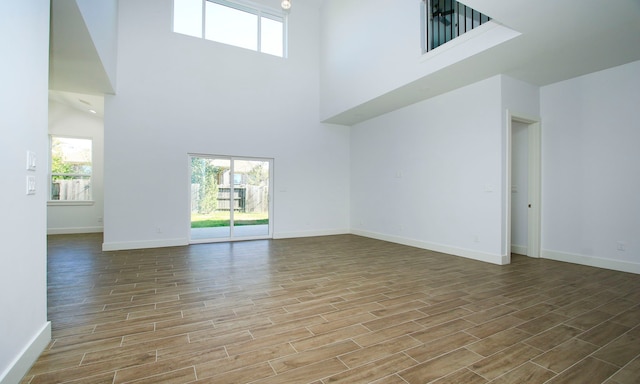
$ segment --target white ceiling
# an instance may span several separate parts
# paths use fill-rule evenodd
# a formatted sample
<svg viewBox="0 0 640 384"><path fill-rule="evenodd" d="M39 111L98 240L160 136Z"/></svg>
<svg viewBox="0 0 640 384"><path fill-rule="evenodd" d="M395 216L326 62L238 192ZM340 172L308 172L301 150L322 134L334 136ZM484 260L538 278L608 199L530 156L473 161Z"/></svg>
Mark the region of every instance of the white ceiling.
<svg viewBox="0 0 640 384"><path fill-rule="evenodd" d="M104 113L104 93L114 93L104 69L103 65L91 38L83 18L75 0L51 0L50 53L49 78L49 99L65 104L91 115L90 109L96 110L96 116L102 117Z"/></svg>
<svg viewBox="0 0 640 384"><path fill-rule="evenodd" d="M49 100L51 100L71 107L88 114L99 117L104 117L104 95L95 95L72 92L63 91L49 90Z"/></svg>
<svg viewBox="0 0 640 384"><path fill-rule="evenodd" d="M507 0L463 0L465 4L490 17L495 21L520 33L518 37L387 93L328 119L324 122L351 125L414 103L499 74L504 74L539 87L634 61L640 60L640 0Z"/></svg>
<svg viewBox="0 0 640 384"><path fill-rule="evenodd" d="M542 86L600 70L640 60L640 0L508 0L464 0L465 4L487 15L507 27L521 33L518 37L390 92L331 118L326 122L350 125L419 101L498 74L504 74L538 86ZM112 92L101 63L74 0L52 0L52 18L50 90L67 92L63 97L80 98L76 94L101 95Z"/></svg>

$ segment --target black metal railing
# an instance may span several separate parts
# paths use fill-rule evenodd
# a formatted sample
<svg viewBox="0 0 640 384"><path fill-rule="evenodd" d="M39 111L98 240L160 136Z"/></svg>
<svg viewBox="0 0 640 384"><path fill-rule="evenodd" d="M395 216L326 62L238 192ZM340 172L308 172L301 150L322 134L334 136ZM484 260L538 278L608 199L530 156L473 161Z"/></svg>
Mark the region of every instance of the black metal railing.
<svg viewBox="0 0 640 384"><path fill-rule="evenodd" d="M425 52L435 48L477 27L490 20L489 17L455 0L424 0L424 12L423 16L426 21L424 26L425 32L424 46L423 49Z"/></svg>

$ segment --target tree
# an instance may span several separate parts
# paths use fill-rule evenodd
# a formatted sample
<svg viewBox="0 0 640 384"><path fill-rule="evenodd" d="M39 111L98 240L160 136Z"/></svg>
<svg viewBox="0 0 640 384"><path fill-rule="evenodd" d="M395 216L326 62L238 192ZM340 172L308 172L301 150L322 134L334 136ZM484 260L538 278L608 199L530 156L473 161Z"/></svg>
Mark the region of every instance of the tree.
<svg viewBox="0 0 640 384"><path fill-rule="evenodd" d="M262 186L266 185L269 177L268 167L265 167L263 162L260 162L256 165L246 174L247 176L248 184L256 186Z"/></svg>
<svg viewBox="0 0 640 384"><path fill-rule="evenodd" d="M207 161L207 165L204 170L203 182L201 185L200 213L207 214L214 212L217 208L218 198L218 183L217 181L220 168L211 164Z"/></svg>
<svg viewBox="0 0 640 384"><path fill-rule="evenodd" d="M75 168L73 163L65 161L63 155L63 151L62 144L61 140L55 138L52 141L51 168L51 174L71 174L76 173ZM63 178L65 177L59 176L56 178Z"/></svg>
<svg viewBox="0 0 640 384"><path fill-rule="evenodd" d="M210 159L198 157L191 157L191 184L198 184L198 195L196 199L197 203L197 212L203 214L209 214L215 211L218 205L218 179L219 175L222 171L222 168L214 165L212 160Z"/></svg>

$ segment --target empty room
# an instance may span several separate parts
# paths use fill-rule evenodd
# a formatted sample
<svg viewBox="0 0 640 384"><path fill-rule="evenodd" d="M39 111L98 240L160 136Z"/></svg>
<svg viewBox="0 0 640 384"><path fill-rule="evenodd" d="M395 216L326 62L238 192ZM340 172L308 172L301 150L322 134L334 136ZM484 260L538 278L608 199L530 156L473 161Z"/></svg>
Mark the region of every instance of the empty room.
<svg viewBox="0 0 640 384"><path fill-rule="evenodd" d="M640 4L635 0L589 1L385 0L20 0L0 3L1 89L2 234L0 384L75 383L521 383L637 383L640 376L640 136Z"/></svg>

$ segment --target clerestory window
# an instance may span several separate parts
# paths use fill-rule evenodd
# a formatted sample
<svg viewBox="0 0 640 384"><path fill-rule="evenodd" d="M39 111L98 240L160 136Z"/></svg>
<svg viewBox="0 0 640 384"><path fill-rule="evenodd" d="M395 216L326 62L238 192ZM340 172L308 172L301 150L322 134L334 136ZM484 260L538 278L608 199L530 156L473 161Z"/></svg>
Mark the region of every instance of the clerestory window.
<svg viewBox="0 0 640 384"><path fill-rule="evenodd" d="M254 6L223 0L174 0L173 25L174 32L218 42L280 57L286 57L286 17L282 11Z"/></svg>

